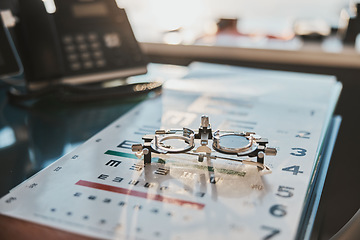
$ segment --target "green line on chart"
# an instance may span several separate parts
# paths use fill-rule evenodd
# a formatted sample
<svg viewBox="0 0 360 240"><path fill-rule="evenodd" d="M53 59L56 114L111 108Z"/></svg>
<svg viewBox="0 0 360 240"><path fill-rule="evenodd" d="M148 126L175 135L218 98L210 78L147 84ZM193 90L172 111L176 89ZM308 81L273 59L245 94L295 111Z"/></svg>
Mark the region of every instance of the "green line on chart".
<svg viewBox="0 0 360 240"><path fill-rule="evenodd" d="M107 150L105 153L105 154L110 155L122 157L136 159L138 159L134 154L121 152L111 150Z"/></svg>

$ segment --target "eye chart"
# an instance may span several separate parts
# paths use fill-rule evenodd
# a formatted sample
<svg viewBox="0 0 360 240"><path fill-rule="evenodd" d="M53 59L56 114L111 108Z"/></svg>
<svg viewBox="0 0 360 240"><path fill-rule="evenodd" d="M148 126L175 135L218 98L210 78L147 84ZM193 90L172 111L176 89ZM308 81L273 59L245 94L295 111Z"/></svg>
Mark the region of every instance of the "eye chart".
<svg viewBox="0 0 360 240"><path fill-rule="evenodd" d="M325 135L341 90L341 84L329 76L251 70L244 68L232 69L199 64L184 79L166 81L162 95L145 101L74 150L12 190L0 200L0 210L2 214L63 230L103 239L291 239L296 238L303 211L309 199L309 194ZM271 170L265 174L255 166L225 159L211 159L199 162L195 156L183 154L152 154L150 164L144 164L144 157L138 158L131 149L132 145L142 143L142 137L160 129L199 128L199 120L203 114L208 114L213 131L217 129L254 132L268 139L268 145L278 150L276 156L265 156L265 164Z"/></svg>

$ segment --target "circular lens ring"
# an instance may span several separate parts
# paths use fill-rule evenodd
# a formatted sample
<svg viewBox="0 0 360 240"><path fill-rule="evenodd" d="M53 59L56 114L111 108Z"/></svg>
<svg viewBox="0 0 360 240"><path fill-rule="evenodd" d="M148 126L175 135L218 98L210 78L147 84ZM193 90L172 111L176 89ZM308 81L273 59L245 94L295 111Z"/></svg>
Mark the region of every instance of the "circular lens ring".
<svg viewBox="0 0 360 240"><path fill-rule="evenodd" d="M152 142L152 148L156 151L166 153L183 153L189 151L194 148L195 145L194 140L194 134L193 130L186 128L182 129L184 130L175 130L175 132L181 132L182 134L183 135L175 134L156 134ZM183 140L188 145L182 148L175 148L167 147L163 146L164 141L169 140Z"/></svg>
<svg viewBox="0 0 360 240"><path fill-rule="evenodd" d="M230 154L238 154L245 155L250 153L257 149L258 145L251 135L247 137L244 133L240 133L230 132L227 131L223 134L220 133L220 130L217 130L213 135L213 149L219 152ZM245 146L237 148L228 147L220 145L221 138L227 136L236 136L244 138L248 140L248 144Z"/></svg>

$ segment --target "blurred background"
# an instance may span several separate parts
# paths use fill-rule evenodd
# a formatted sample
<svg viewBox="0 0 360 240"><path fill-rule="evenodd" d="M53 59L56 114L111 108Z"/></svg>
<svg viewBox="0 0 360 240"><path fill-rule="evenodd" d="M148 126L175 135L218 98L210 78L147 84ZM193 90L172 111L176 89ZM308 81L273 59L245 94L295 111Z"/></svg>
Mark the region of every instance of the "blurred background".
<svg viewBox="0 0 360 240"><path fill-rule="evenodd" d="M355 10L350 6L355 6L355 2L347 0L287 1L283 0L265 1L258 0L254 1L234 0L215 1L213 0L177 1L155 0L117 0L118 5L126 9L137 39L141 42L157 42L173 44L195 44L199 43L212 44L209 37L213 35L227 27L231 28L230 34L252 38L248 41L240 40L231 42L222 40L221 44L227 45L231 44L249 46L265 47L269 40L293 41L296 34L316 34L327 36L341 28L346 24L346 18L344 11L350 13ZM290 46L295 49L301 47L300 42ZM228 19L228 26L224 20L221 26L220 19Z"/></svg>

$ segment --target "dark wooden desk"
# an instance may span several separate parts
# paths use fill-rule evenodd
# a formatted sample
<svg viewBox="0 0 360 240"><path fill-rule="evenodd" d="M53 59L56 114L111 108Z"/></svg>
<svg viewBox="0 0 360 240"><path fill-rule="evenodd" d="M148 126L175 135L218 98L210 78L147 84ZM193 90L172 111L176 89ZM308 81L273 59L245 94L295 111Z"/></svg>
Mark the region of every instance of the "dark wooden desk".
<svg viewBox="0 0 360 240"><path fill-rule="evenodd" d="M25 221L1 215L0 214L0 239L7 240L7 239L16 240L24 240L22 239L33 240L45 239L52 240L50 239L63 240L69 240L73 239L80 240L90 240L95 238L92 238L67 232L40 225Z"/></svg>

